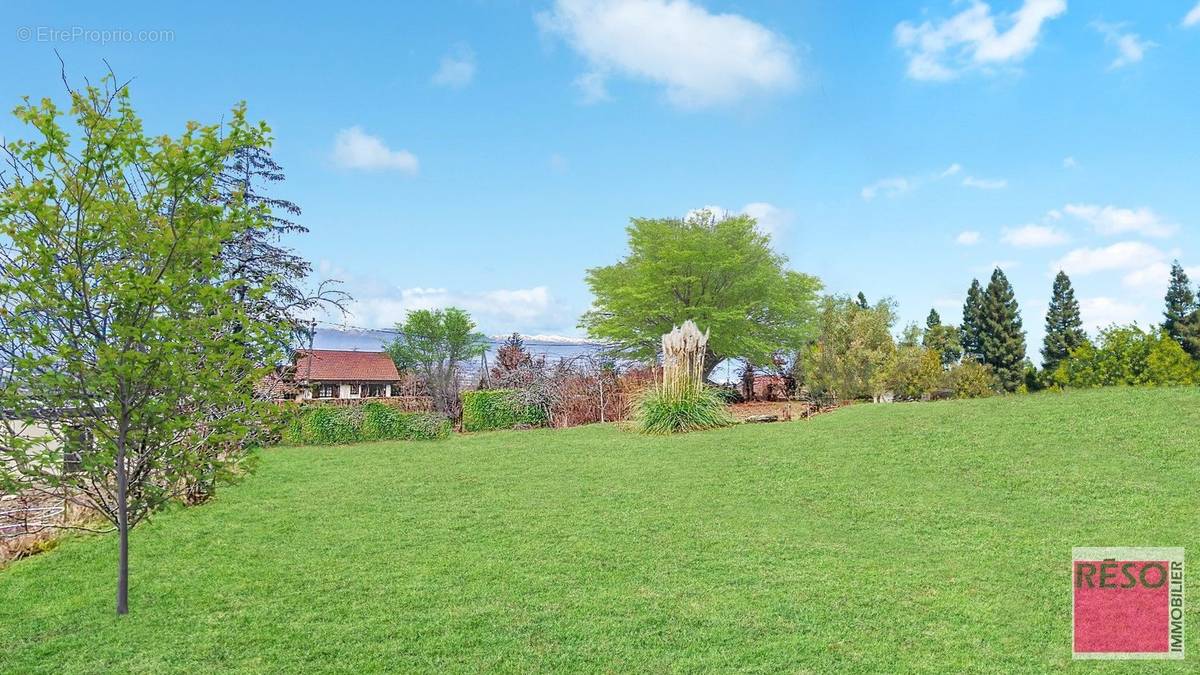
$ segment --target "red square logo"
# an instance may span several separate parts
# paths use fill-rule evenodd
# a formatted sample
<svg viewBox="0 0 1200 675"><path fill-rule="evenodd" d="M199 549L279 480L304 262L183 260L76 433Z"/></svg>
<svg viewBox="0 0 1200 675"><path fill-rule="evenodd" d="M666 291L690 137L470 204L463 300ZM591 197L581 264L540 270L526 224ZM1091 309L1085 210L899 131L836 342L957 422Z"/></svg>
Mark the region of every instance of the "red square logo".
<svg viewBox="0 0 1200 675"><path fill-rule="evenodd" d="M1073 657L1080 658L1132 659L1137 658L1184 659L1184 557L1182 548L1095 547L1073 549L1072 573L1073 609Z"/></svg>

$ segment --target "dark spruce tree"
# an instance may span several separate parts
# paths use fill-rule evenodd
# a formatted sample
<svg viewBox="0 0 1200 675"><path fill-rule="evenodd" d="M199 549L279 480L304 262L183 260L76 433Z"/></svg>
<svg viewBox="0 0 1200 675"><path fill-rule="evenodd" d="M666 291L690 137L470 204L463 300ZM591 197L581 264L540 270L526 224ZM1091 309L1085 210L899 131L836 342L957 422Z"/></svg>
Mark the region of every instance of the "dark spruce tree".
<svg viewBox="0 0 1200 675"><path fill-rule="evenodd" d="M960 329L960 341L964 357L982 361L981 339L982 327L983 290L978 280L974 278L968 291L962 314L962 323Z"/></svg>
<svg viewBox="0 0 1200 675"><path fill-rule="evenodd" d="M939 313L932 307L926 319L926 325L927 329L932 329L941 326L941 319Z"/></svg>
<svg viewBox="0 0 1200 675"><path fill-rule="evenodd" d="M1172 264L1168 289L1165 298L1165 305L1163 328L1171 337L1182 345L1185 341L1184 324L1191 314L1197 310L1197 299L1191 288L1190 281L1181 264L1176 260Z"/></svg>
<svg viewBox="0 0 1200 675"><path fill-rule="evenodd" d="M981 312L980 349L983 362L991 367L997 379L1006 391L1015 391L1023 381L1026 350L1025 338L1018 306L1012 287L1001 269L996 268L984 293Z"/></svg>
<svg viewBox="0 0 1200 675"><path fill-rule="evenodd" d="M866 297L864 293L860 291L857 295L856 300L857 305L862 309L868 309L870 306Z"/></svg>
<svg viewBox="0 0 1200 675"><path fill-rule="evenodd" d="M302 212L294 202L267 195L266 190L285 179L283 169L271 156L266 147L244 147L236 151L218 179L221 200L228 201L241 194L249 205L262 208L262 216L258 227L246 231L226 243L221 254L225 278L245 280L233 290L235 302L245 306L251 316L271 325L285 324L292 328L287 349L307 344L311 326L300 317L321 308L341 310L350 296L336 288L338 281L323 280L312 290L304 285L313 271L311 263L281 243L284 235L308 233L307 228L293 221ZM266 286L269 279L271 291L265 296L251 294L248 290Z"/></svg>
<svg viewBox="0 0 1200 675"><path fill-rule="evenodd" d="M1079 304L1075 297L1069 277L1063 271L1059 271L1054 281L1051 299L1046 316L1044 344L1041 351L1044 371L1053 372L1063 360L1067 358L1072 350L1082 345L1088 340L1082 325Z"/></svg>
<svg viewBox="0 0 1200 675"><path fill-rule="evenodd" d="M1200 360L1200 308L1193 311L1178 323L1177 330L1178 337L1176 338L1185 351L1194 359Z"/></svg>

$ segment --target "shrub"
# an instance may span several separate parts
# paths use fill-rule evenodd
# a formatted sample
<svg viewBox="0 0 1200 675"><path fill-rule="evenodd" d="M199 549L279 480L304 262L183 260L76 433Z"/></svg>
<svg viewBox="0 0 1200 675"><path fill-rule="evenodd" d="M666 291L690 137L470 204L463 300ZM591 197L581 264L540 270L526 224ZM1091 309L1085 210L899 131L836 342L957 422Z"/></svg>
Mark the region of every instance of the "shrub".
<svg viewBox="0 0 1200 675"><path fill-rule="evenodd" d="M669 434L717 428L731 425L736 422L727 409L724 400L715 390L707 389L670 393L658 388L648 389L638 401L634 415L634 420L640 432L652 434Z"/></svg>
<svg viewBox="0 0 1200 675"><path fill-rule="evenodd" d="M990 367L969 358L951 368L946 374L947 387L953 391L956 398L978 398L991 396L996 393L999 385Z"/></svg>
<svg viewBox="0 0 1200 675"><path fill-rule="evenodd" d="M1187 385L1200 383L1200 368L1168 334L1156 331L1144 332L1135 325L1127 326L1113 326L1102 331L1097 345L1086 343L1071 351L1070 356L1061 362L1052 375L1054 384L1067 387L1086 387L1124 385Z"/></svg>
<svg viewBox="0 0 1200 675"><path fill-rule="evenodd" d="M463 392L463 428L467 431L479 431L503 429L509 429L520 426L539 426L545 424L547 420L545 410L539 407L522 403L516 390L506 389Z"/></svg>
<svg viewBox="0 0 1200 675"><path fill-rule="evenodd" d="M449 419L443 414L422 412L404 412L379 402L373 402L358 406L334 406L316 405L300 407L292 410L282 428L281 439L283 443L293 445L318 445L341 444L373 440L429 440L449 437L451 429Z"/></svg>

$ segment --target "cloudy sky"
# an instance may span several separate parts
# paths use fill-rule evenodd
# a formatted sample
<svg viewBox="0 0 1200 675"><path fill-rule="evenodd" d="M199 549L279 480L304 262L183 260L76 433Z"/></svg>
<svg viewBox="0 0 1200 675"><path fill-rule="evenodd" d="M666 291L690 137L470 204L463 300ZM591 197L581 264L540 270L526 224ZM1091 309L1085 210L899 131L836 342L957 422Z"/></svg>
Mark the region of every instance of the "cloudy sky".
<svg viewBox="0 0 1200 675"><path fill-rule="evenodd" d="M291 3L204 4L12 2L2 18L0 88L10 109L24 95L62 97L56 48L72 77L99 77L105 58L119 75L134 78L134 98L152 130L178 132L186 119L216 120L239 99L272 126L288 180L278 192L300 203L311 234L294 242L326 275L342 279L357 298L351 325L389 326L412 308L457 304L472 311L488 332L579 334L575 320L591 301L582 272L618 259L625 250L624 228L630 216L680 216L703 205L753 214L795 268L821 277L831 291L895 297L905 320L921 320L931 306L955 321L969 281L1001 264L1015 285L1035 353L1054 270L1071 273L1089 325L1158 319L1168 263L1177 257L1200 278L1200 142L1195 115L1200 108L1200 6L1193 0L1132 3L1069 0L915 1L751 0L482 0L438 3L325 4L296 11ZM0 135L20 137L19 125L5 117Z"/></svg>

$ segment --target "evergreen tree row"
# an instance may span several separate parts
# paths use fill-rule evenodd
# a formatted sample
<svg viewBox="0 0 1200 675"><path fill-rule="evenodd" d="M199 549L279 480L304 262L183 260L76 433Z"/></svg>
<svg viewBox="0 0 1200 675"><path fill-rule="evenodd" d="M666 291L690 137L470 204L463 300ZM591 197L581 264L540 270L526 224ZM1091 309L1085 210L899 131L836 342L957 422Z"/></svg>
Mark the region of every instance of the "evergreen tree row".
<svg viewBox="0 0 1200 675"><path fill-rule="evenodd" d="M1013 290L1002 269L996 268L985 289L976 278L970 285L963 308L963 321L957 331L958 345L942 353L945 358L955 360L959 354L989 366L1005 390L1014 391L1022 384L1027 368L1025 334ZM1091 343L1082 323L1079 304L1067 273L1059 271L1054 280L1051 298L1045 318L1045 335L1041 352L1043 372L1052 373L1078 349ZM1162 330L1194 359L1200 360L1200 295L1194 290L1184 269L1177 260L1172 266L1166 298ZM927 321L927 331L936 331L941 324L937 311L931 311Z"/></svg>

